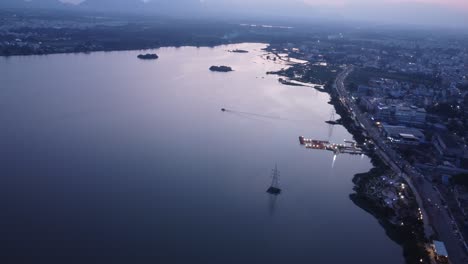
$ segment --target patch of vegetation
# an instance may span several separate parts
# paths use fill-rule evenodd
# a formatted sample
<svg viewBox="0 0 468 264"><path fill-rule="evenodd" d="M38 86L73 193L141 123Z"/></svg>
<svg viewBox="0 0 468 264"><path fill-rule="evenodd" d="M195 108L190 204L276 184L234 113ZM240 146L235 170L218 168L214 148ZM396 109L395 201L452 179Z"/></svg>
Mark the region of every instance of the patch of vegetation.
<svg viewBox="0 0 468 264"><path fill-rule="evenodd" d="M397 243L402 246L406 263L412 264L421 263L419 259L423 259L424 263L430 263L425 247L425 242L427 242L424 236L424 228L422 223L410 213L403 218L404 225L396 225L389 220L395 215L395 211L389 208L383 206L365 195L365 187L371 180L388 172L388 168L379 166L373 168L367 173L356 174L352 181L356 184L355 189L356 193L350 194L350 199L358 206L370 214L377 218L382 227L385 229L387 236ZM416 202L412 201L410 205L406 210L409 212L417 210Z"/></svg>
<svg viewBox="0 0 468 264"><path fill-rule="evenodd" d="M435 77L422 74L414 74L399 72L389 72L384 70L373 68L357 68L348 76L347 80L347 84L353 83L359 85L367 85L371 79L382 78L414 83L427 85L432 86L436 84L440 84L440 79Z"/></svg>
<svg viewBox="0 0 468 264"><path fill-rule="evenodd" d="M428 108L427 111L430 113L440 116L451 118L457 117L459 115L459 111L454 105L447 103L441 103L437 104Z"/></svg>
<svg viewBox="0 0 468 264"><path fill-rule="evenodd" d="M458 175L454 175L450 180L452 184L460 185L468 187L468 174L456 174Z"/></svg>
<svg viewBox="0 0 468 264"><path fill-rule="evenodd" d="M463 91L468 91L468 83L463 83L465 84L461 84L457 85L457 89L458 88Z"/></svg>
<svg viewBox="0 0 468 264"><path fill-rule="evenodd" d="M333 81L341 70L338 66L323 66L315 65L307 63L308 64L296 64L286 69L274 72L269 72L266 74L274 74L287 77L290 79L302 82L309 83L324 85L331 81Z"/></svg>

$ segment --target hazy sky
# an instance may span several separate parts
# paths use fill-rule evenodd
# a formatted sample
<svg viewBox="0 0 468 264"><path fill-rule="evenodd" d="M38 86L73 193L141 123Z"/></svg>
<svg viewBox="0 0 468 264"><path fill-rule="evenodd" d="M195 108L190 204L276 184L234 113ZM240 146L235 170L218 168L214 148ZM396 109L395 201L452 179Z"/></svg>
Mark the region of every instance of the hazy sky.
<svg viewBox="0 0 468 264"><path fill-rule="evenodd" d="M280 15L284 17L289 16L294 16L358 20L365 21L374 21L386 23L417 24L433 25L468 26L468 0L118 0L119 4L126 1L135 3L148 2L148 10L157 9L161 10L161 6L170 4L174 10L180 10L186 14L192 12L191 8L196 4L214 12L221 14L226 13L247 13L251 15L260 14ZM74 3L84 2L83 0L59 0L63 2ZM89 2L105 2L102 0L85 0ZM188 2L192 3L189 8L184 8ZM182 2L185 3L177 5Z"/></svg>
<svg viewBox="0 0 468 264"><path fill-rule="evenodd" d="M464 8L468 10L468 0L305 0L303 1L311 5L322 5L326 6L326 5L334 7L343 7L357 5L361 5L372 4L374 5L378 4L387 5L399 5L403 6L409 3L432 4L439 5L447 7L456 8Z"/></svg>
<svg viewBox="0 0 468 264"><path fill-rule="evenodd" d="M370 4L375 5L381 4L386 5L390 4L395 5L402 5L411 3L433 4L453 8L462 8L468 10L468 0L234 0L230 2L236 2L244 4L254 2L264 3L281 2L285 3L294 2L303 2L309 5L316 6L330 7L339 8L344 8L348 6L365 5ZM78 4L77 3L83 2L86 0L61 0L59 1ZM198 0L201 2L217 2L217 0ZM143 2L150 2L153 0L140 0Z"/></svg>

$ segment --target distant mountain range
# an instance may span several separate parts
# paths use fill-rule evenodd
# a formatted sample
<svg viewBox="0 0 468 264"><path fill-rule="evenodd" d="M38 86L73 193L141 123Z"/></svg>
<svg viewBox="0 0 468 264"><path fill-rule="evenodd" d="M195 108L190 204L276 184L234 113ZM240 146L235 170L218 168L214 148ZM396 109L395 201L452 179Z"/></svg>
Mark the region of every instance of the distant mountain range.
<svg viewBox="0 0 468 264"><path fill-rule="evenodd" d="M310 9L306 11L306 5L299 0L295 0L291 3L286 0L272 0L268 1L264 0L243 1L221 0L0 0L0 8L28 8L57 9L124 13L145 13L162 14L170 16L189 17L197 17L201 15L208 15L212 17L224 17L228 16L235 17L245 15L254 18L262 15L283 16L287 13L297 16L310 16Z"/></svg>
<svg viewBox="0 0 468 264"><path fill-rule="evenodd" d="M25 8L29 7L40 8L63 8L67 5L57 0L32 0L28 1L22 0L1 0L0 3L0 7L5 8L5 7L12 8Z"/></svg>
<svg viewBox="0 0 468 264"><path fill-rule="evenodd" d="M0 0L0 8L34 8L80 10L125 13L156 13L170 16L193 17L206 15L225 18L229 17L240 18L238 17L257 18L265 17L276 19L295 18L311 20L320 20L344 22L349 20L354 21L403 24L436 25L447 25L468 27L468 10L458 9L445 5L414 0L410 3L395 1L370 2L362 0L356 0L356 4L344 8L321 5L322 1L287 0L150 0Z"/></svg>
<svg viewBox="0 0 468 264"><path fill-rule="evenodd" d="M98 11L127 12L155 11L168 12L175 12L182 13L184 9L188 12L201 11L204 5L198 0L153 0L149 1L135 0L87 0L83 1L63 0L0 0L0 8L26 8L63 9L89 10ZM76 4L70 4L72 3L78 3Z"/></svg>

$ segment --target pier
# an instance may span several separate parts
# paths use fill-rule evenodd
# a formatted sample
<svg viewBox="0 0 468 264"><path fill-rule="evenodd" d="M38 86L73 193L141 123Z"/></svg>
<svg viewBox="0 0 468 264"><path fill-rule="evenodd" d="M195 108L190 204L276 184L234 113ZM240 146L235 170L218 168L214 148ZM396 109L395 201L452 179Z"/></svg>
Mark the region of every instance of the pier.
<svg viewBox="0 0 468 264"><path fill-rule="evenodd" d="M340 144L332 143L328 141L311 139L307 139L300 135L299 140L300 144L304 146L309 149L326 150L334 152L336 154L344 153L345 154L361 155L365 152L357 144L357 143L353 141L349 141L345 140L344 144Z"/></svg>

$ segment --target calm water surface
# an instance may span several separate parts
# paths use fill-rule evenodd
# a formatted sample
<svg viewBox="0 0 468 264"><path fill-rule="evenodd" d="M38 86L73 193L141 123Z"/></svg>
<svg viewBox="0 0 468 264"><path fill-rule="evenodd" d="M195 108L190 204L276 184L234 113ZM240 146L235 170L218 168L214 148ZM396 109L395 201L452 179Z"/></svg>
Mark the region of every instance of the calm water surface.
<svg viewBox="0 0 468 264"><path fill-rule="evenodd" d="M266 76L265 72L285 67L261 59L263 44L243 44L213 48L163 48L156 51L161 57L156 61L136 60L137 51L0 58L0 207L2 214L0 221L1 256L12 263L114 263L375 263L388 264L403 263L402 249L389 239L376 220L352 203L349 198L353 186L351 180L355 173L366 172L371 166L367 157L339 155L334 162L332 152L305 150L298 143L298 135L339 142L352 137L341 127L330 128L325 122L332 111L327 95L306 87L283 86L277 82L277 76ZM264 193L270 182L270 172L276 162L281 173L282 194L275 199ZM230 73L213 73L207 70L212 65L230 65L236 70ZM240 54L225 52L236 48L249 49L249 54ZM223 107L241 112L220 112Z"/></svg>

